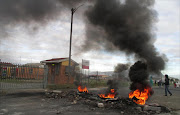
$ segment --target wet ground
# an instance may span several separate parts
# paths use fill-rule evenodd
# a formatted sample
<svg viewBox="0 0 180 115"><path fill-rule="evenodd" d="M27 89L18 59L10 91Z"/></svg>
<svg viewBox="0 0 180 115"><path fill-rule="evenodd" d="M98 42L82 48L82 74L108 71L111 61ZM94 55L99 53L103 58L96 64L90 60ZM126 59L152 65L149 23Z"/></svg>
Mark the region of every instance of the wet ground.
<svg viewBox="0 0 180 115"><path fill-rule="evenodd" d="M23 90L19 91L8 91L12 93L7 94L9 95L5 95L6 93L5 91L4 94L0 96L0 115L29 115L54 115L58 114L63 115L116 115L125 114L120 111L116 110L107 110L103 108L99 108L86 105L82 104L72 104L72 102L65 98L57 99L49 98L45 98L44 94L44 90ZM150 99L146 102L149 103L157 103L161 105L165 106L173 110L171 113L165 114L163 115L180 115L180 88L175 88L171 87L170 90L173 94L172 96L164 96L164 89L163 87L159 88L160 87L153 87L154 91L154 95L150 97ZM121 97L128 97L128 93L131 91L126 87L122 87L124 88L120 88L118 92ZM89 91L93 93L98 93L106 89L107 88L94 88Z"/></svg>

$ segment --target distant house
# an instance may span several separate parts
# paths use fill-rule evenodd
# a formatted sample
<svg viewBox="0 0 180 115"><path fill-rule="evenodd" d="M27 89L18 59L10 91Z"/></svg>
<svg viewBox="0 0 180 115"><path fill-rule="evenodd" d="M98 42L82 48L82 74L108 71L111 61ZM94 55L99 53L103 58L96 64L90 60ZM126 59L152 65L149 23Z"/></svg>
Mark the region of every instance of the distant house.
<svg viewBox="0 0 180 115"><path fill-rule="evenodd" d="M50 59L42 61L40 62L48 66L48 84L64 84L68 83L68 72L69 58L54 58ZM73 74L76 66L79 65L78 63L73 60L71 60L71 75L69 77L69 83L72 84L74 83L74 79Z"/></svg>

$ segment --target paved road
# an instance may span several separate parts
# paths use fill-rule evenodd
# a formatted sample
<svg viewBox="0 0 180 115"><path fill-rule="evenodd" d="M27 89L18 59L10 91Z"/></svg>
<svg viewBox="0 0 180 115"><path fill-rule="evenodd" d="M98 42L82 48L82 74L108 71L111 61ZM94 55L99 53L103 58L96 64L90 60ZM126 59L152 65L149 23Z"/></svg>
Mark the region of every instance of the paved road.
<svg viewBox="0 0 180 115"><path fill-rule="evenodd" d="M40 91L34 92L35 91L28 92L24 91L23 93L17 93L6 96L0 96L0 115L4 114L7 115L58 115L56 114L65 115L108 115L119 115L119 112L118 112L111 110L105 110L100 108L88 107L90 106L79 103L81 104L71 104L73 103L64 98L60 99L46 98L45 99L44 92Z"/></svg>
<svg viewBox="0 0 180 115"><path fill-rule="evenodd" d="M67 115L81 115L79 114L86 115L96 115L94 114L103 115L120 115L119 111L110 110L106 110L99 108L95 108L87 106L89 105L78 104L72 105L71 102L66 99L55 99L45 98L44 95L44 90L23 90L22 93L18 93L14 91L11 95L2 96L1 94L0 99L0 115L2 114L15 115L54 115L58 114ZM164 96L164 89L162 86L161 88L157 87L153 87L154 91L154 96L153 94L147 102L148 103L159 103L157 104L163 105L172 109L175 110L174 115L178 115L180 112L180 88L176 88L176 89L172 87L170 89L173 94L172 96ZM123 87L118 90L119 96L124 97L128 97L128 93L131 91L127 87ZM107 88L95 88L93 89L89 89L90 92L99 94L98 93L102 92ZM166 114L164 115L168 115L170 114Z"/></svg>

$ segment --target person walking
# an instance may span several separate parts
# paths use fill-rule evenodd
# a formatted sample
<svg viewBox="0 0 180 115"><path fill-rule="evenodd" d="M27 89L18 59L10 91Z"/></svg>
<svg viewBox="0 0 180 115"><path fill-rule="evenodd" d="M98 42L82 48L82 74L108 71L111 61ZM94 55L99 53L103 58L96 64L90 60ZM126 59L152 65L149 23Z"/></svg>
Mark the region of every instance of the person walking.
<svg viewBox="0 0 180 115"><path fill-rule="evenodd" d="M165 75L165 96L167 96L167 91L170 95L171 97L172 95L172 94L169 90L169 80L168 75Z"/></svg>

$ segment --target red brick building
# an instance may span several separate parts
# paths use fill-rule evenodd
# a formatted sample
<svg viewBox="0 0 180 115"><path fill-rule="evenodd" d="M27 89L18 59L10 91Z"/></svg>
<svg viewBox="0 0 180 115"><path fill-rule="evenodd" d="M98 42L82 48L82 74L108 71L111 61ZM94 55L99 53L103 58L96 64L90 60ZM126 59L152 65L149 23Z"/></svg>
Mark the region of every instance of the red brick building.
<svg viewBox="0 0 180 115"><path fill-rule="evenodd" d="M68 82L68 72L69 58L52 58L54 59L45 60L40 62L46 64L48 67L48 84L67 84ZM72 84L74 83L74 78L73 74L75 69L75 67L79 64L73 60L71 60L72 71L70 72L72 73L70 77L69 78L69 83Z"/></svg>

